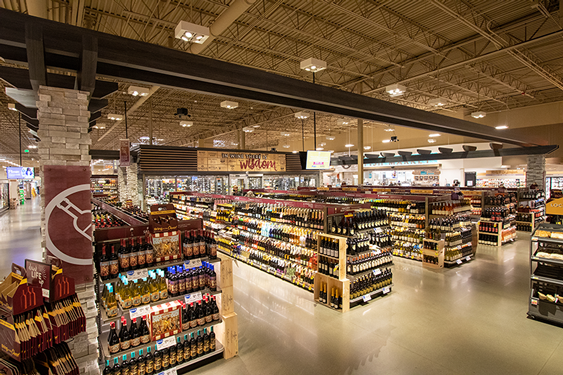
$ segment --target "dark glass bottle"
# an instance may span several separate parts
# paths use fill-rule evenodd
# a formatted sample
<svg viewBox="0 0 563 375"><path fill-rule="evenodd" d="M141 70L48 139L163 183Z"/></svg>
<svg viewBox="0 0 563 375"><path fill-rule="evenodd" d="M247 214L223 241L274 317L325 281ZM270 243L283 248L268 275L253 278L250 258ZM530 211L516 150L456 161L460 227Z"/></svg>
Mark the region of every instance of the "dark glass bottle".
<svg viewBox="0 0 563 375"><path fill-rule="evenodd" d="M154 359L154 373L158 373L161 372L162 366L162 358L163 354L162 351L158 351L157 348L156 344L155 346L155 352L153 357Z"/></svg>
<svg viewBox="0 0 563 375"><path fill-rule="evenodd" d="M179 337L177 338L176 351L176 365L178 365L184 362L184 353L183 346L181 343L181 338Z"/></svg>
<svg viewBox="0 0 563 375"><path fill-rule="evenodd" d="M197 353L198 357L202 355L203 355L203 339L201 335L201 331L199 329L197 332Z"/></svg>
<svg viewBox="0 0 563 375"><path fill-rule="evenodd" d="M131 352L130 357L131 355L131 358L129 362L129 369L130 375L138 375L138 368L137 361L135 357L135 352Z"/></svg>
<svg viewBox="0 0 563 375"><path fill-rule="evenodd" d="M143 316L142 320L140 323L139 331L140 335L140 342L143 344L148 344L150 341L150 333L146 319L146 316Z"/></svg>
<svg viewBox="0 0 563 375"><path fill-rule="evenodd" d="M120 340L117 334L116 329L115 322L111 322L110 325L110 331L108 339L108 346L109 352L110 354L114 354L120 351Z"/></svg>
<svg viewBox="0 0 563 375"><path fill-rule="evenodd" d="M119 337L120 341L120 349L122 350L126 350L130 348L130 337L125 318L122 317L121 322L121 328Z"/></svg>
<svg viewBox="0 0 563 375"><path fill-rule="evenodd" d="M207 334L207 329L204 328L203 341L203 353L205 354L209 353L210 349L209 346L210 342L210 338L208 332Z"/></svg>
<svg viewBox="0 0 563 375"><path fill-rule="evenodd" d="M215 351L216 347L216 336L213 330L213 326L211 328L210 326L209 341L210 352L211 352Z"/></svg>
<svg viewBox="0 0 563 375"><path fill-rule="evenodd" d="M194 358L198 357L197 350L197 341L194 336L194 335L193 331L191 334L190 345L191 359L196 359Z"/></svg>
<svg viewBox="0 0 563 375"><path fill-rule="evenodd" d="M147 349L147 353L145 357L145 370L147 375L150 375L154 373L154 360L153 356L151 352L151 346L148 346Z"/></svg>
<svg viewBox="0 0 563 375"><path fill-rule="evenodd" d="M130 375L129 363L127 360L127 355L123 355L122 357L121 370L121 374L124 375Z"/></svg>
<svg viewBox="0 0 563 375"><path fill-rule="evenodd" d="M139 350L139 355L137 359L138 375L146 375L146 361L144 356L143 355L143 349Z"/></svg>
<svg viewBox="0 0 563 375"><path fill-rule="evenodd" d="M137 323L137 319L135 317L132 321L130 330L129 332L131 347L136 347L140 345L140 334Z"/></svg>
<svg viewBox="0 0 563 375"><path fill-rule="evenodd" d="M184 335L183 350L184 358L184 362L191 360L191 353L190 342L188 338L188 334Z"/></svg>

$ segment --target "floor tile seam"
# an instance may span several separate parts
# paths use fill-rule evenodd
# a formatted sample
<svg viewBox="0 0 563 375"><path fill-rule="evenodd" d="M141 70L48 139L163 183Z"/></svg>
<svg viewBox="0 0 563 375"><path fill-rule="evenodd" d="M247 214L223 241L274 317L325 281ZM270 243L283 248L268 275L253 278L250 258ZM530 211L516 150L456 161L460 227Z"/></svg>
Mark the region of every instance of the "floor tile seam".
<svg viewBox="0 0 563 375"><path fill-rule="evenodd" d="M547 365L557 350L561 345L563 342L563 338L562 338L559 344L554 348L552 352L543 365L540 369L538 373L535 375L540 375L541 373Z"/></svg>

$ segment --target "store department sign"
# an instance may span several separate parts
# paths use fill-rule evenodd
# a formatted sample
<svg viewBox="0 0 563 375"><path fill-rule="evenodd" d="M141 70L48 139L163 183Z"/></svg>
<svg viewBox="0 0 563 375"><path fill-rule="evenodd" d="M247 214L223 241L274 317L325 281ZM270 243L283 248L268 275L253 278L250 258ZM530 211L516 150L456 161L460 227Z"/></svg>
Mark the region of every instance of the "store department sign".
<svg viewBox="0 0 563 375"><path fill-rule="evenodd" d="M394 162L372 163L364 163L364 167L371 167L392 166L414 166L421 165L434 164L438 164L438 160L424 160L422 161L408 161Z"/></svg>
<svg viewBox="0 0 563 375"><path fill-rule="evenodd" d="M130 146L129 139L123 139L121 140L120 141L120 167L126 167L130 166Z"/></svg>
<svg viewBox="0 0 563 375"><path fill-rule="evenodd" d="M201 172L286 172L286 162L285 155L260 153L232 152L210 151L198 151L198 159L197 170Z"/></svg>
<svg viewBox="0 0 563 375"><path fill-rule="evenodd" d="M45 203L45 238L47 255L51 255L63 261L63 267L67 276L74 278L77 285L93 281L92 232L90 178L90 167L70 166L44 166L43 186Z"/></svg>

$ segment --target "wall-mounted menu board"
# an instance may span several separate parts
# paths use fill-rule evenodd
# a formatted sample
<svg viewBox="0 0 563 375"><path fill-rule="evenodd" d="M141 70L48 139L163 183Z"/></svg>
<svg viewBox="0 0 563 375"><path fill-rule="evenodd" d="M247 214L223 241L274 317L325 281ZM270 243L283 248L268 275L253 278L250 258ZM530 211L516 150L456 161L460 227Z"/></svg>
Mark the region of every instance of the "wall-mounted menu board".
<svg viewBox="0 0 563 375"><path fill-rule="evenodd" d="M201 172L286 172L286 156L282 154L275 154L248 152L233 152L211 151L197 151L198 157L197 170Z"/></svg>

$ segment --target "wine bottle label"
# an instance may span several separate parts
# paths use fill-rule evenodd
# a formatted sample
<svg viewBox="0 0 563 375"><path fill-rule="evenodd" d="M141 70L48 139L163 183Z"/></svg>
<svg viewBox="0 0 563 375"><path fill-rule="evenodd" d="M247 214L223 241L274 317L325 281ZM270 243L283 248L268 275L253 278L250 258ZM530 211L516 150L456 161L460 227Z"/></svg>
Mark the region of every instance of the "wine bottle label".
<svg viewBox="0 0 563 375"><path fill-rule="evenodd" d="M110 271L109 266L109 262L107 261L105 262L100 263L100 275L102 278L110 276L109 275Z"/></svg>
<svg viewBox="0 0 563 375"><path fill-rule="evenodd" d="M113 276L117 276L119 273L119 264L118 260L110 260L109 263L109 273Z"/></svg>
<svg viewBox="0 0 563 375"><path fill-rule="evenodd" d="M191 345L191 357L194 358L197 356L197 345Z"/></svg>
<svg viewBox="0 0 563 375"><path fill-rule="evenodd" d="M220 315L219 313L215 313L214 315L213 313L213 319L214 321L218 321L220 319Z"/></svg>
<svg viewBox="0 0 563 375"><path fill-rule="evenodd" d="M111 345L109 346L109 350L110 354L112 354L116 353L120 351L120 344L118 343L119 344Z"/></svg>
<svg viewBox="0 0 563 375"><path fill-rule="evenodd" d="M136 254L134 255L130 255L129 258L129 263L130 267L137 267L137 256Z"/></svg>
<svg viewBox="0 0 563 375"><path fill-rule="evenodd" d="M197 352L198 356L203 354L203 343L201 342L200 341L197 345Z"/></svg>
<svg viewBox="0 0 563 375"><path fill-rule="evenodd" d="M122 350L126 350L130 348L130 341L128 340L126 341L122 341L120 345L121 349Z"/></svg>
<svg viewBox="0 0 563 375"><path fill-rule="evenodd" d="M160 298L160 296L159 291L154 291L156 292L151 293L150 298L151 298L151 302L157 302Z"/></svg>
<svg viewBox="0 0 563 375"><path fill-rule="evenodd" d="M146 372L146 367L144 362L142 362L138 364L138 375L144 375Z"/></svg>
<svg viewBox="0 0 563 375"><path fill-rule="evenodd" d="M150 342L150 335L148 334L141 336L140 340L142 344L148 344L146 343Z"/></svg>
<svg viewBox="0 0 563 375"><path fill-rule="evenodd" d="M186 347L184 349L184 361L186 361L190 360L191 356L191 353L190 348Z"/></svg>
<svg viewBox="0 0 563 375"><path fill-rule="evenodd" d="M209 344L208 342L204 342L203 349L203 350L205 353L209 352Z"/></svg>
<svg viewBox="0 0 563 375"><path fill-rule="evenodd" d="M162 359L157 357L154 361L154 371L159 372L162 366Z"/></svg>
<svg viewBox="0 0 563 375"><path fill-rule="evenodd" d="M154 369L154 360L151 359L146 361L146 373L149 374L153 373Z"/></svg>
<svg viewBox="0 0 563 375"><path fill-rule="evenodd" d="M210 289L215 290L216 290L216 278L211 276L209 285Z"/></svg>
<svg viewBox="0 0 563 375"><path fill-rule="evenodd" d="M192 290L192 282L191 277L189 277L185 279L185 291L187 292L191 292Z"/></svg>
<svg viewBox="0 0 563 375"><path fill-rule="evenodd" d="M180 279L178 282L178 293L181 294L185 294L186 290L186 280L184 279Z"/></svg>
<svg viewBox="0 0 563 375"><path fill-rule="evenodd" d="M134 296L134 299L133 297L132 302L133 306L140 306L141 302L141 297L140 295L138 296Z"/></svg>
<svg viewBox="0 0 563 375"><path fill-rule="evenodd" d="M140 337L137 337L131 340L131 346L135 347L140 345Z"/></svg>
<svg viewBox="0 0 563 375"><path fill-rule="evenodd" d="M170 366L175 366L176 364L176 353L171 353L169 357L169 360Z"/></svg>
<svg viewBox="0 0 563 375"><path fill-rule="evenodd" d="M129 268L129 254L122 254L120 260L120 266L122 269L126 269Z"/></svg>
<svg viewBox="0 0 563 375"><path fill-rule="evenodd" d="M192 320L189 322L190 328L194 328L198 326L198 322L197 319L193 319L195 320Z"/></svg>
<svg viewBox="0 0 563 375"><path fill-rule="evenodd" d="M132 303L131 299L129 298L125 299L122 299L122 304L123 308L127 309L131 307Z"/></svg>
<svg viewBox="0 0 563 375"><path fill-rule="evenodd" d="M130 375L138 375L138 367L136 366L131 366L130 369Z"/></svg>
<svg viewBox="0 0 563 375"><path fill-rule="evenodd" d="M168 290L166 289L162 289L164 290L161 290L159 294L161 300L162 299L167 299L168 297Z"/></svg>
<svg viewBox="0 0 563 375"><path fill-rule="evenodd" d="M200 325L204 325L205 323L205 318L198 318L197 320L197 324Z"/></svg>
<svg viewBox="0 0 563 375"><path fill-rule="evenodd" d="M215 351L216 347L216 344L214 339L210 339L209 348L210 346L210 351Z"/></svg>
<svg viewBox="0 0 563 375"><path fill-rule="evenodd" d="M213 318L212 315L207 315L205 318L205 322L208 323L212 322Z"/></svg>
<svg viewBox="0 0 563 375"><path fill-rule="evenodd" d="M146 263L146 258L145 253L144 251L140 251L139 253L138 251L137 262L140 267L141 267L145 265Z"/></svg>
<svg viewBox="0 0 563 375"><path fill-rule="evenodd" d="M122 368L121 375L130 375L130 371L128 367L124 367L126 368Z"/></svg>
<svg viewBox="0 0 563 375"><path fill-rule="evenodd" d="M150 293L148 294L144 294L142 297L142 304L149 304L151 301L151 297Z"/></svg>
<svg viewBox="0 0 563 375"><path fill-rule="evenodd" d="M152 251L148 249L145 255L146 260L146 264L152 264L154 261L154 256Z"/></svg>
<svg viewBox="0 0 563 375"><path fill-rule="evenodd" d="M118 309L116 305L115 307L109 308L106 313L108 317L113 317L118 315Z"/></svg>

